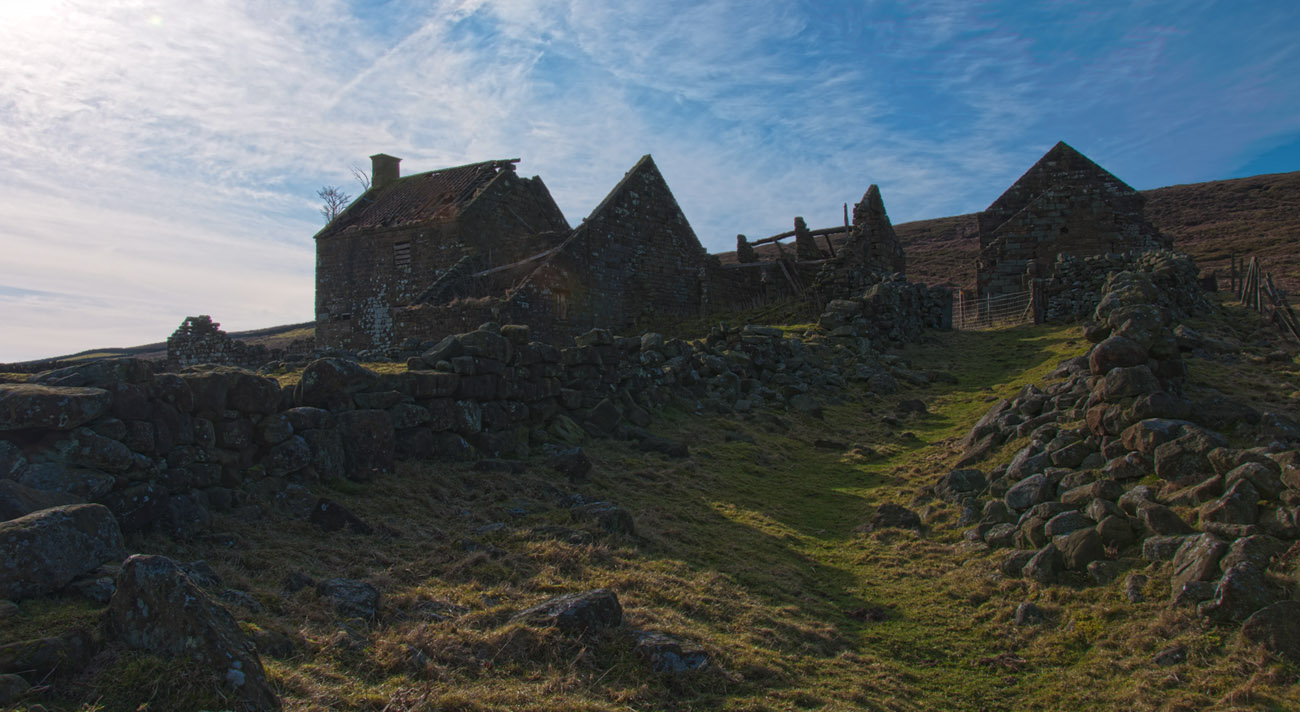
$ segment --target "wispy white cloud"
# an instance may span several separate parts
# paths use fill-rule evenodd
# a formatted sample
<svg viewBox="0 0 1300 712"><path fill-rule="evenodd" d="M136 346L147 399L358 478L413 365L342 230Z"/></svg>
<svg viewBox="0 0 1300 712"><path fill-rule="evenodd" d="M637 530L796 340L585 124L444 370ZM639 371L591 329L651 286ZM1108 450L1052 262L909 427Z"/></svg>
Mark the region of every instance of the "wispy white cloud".
<svg viewBox="0 0 1300 712"><path fill-rule="evenodd" d="M1273 8L1264 23L1228 15L1221 4L1157 2L1115 7L950 1L829 3L639 0L614 5L588 0L315 1L194 3L183 0L34 0L0 9L0 208L6 260L0 266L0 321L7 326L0 361L45 356L99 345L159 341L188 314L209 313L233 330L311 318L315 188L326 182L352 188L348 169L378 150L404 157L408 173L495 157L521 157L523 172L542 175L572 223L582 219L642 153L652 152L707 248L729 250L738 231L755 237L787 229L794 215L833 225L872 181L880 184L895 221L980 210L1054 141L1064 137L1134 184L1212 177L1262 138L1298 129L1300 54L1283 28L1300 20L1295 9ZM1202 57L1207 36L1230 46L1231 56Z"/></svg>

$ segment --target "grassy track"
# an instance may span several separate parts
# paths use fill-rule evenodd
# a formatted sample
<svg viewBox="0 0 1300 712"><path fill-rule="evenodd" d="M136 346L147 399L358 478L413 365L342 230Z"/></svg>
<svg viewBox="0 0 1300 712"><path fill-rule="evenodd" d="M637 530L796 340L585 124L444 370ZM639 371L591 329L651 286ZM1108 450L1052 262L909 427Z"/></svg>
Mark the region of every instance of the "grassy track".
<svg viewBox="0 0 1300 712"><path fill-rule="evenodd" d="M1118 587L1039 587L993 574L999 557L962 542L957 510L919 497L954 461L953 445L993 402L1043 378L1059 361L1086 350L1077 327L1019 327L995 332L946 334L903 353L913 370L946 372L957 378L882 398L849 391L818 418L781 413L727 416L670 410L656 419L655 432L690 443L691 458L671 459L606 441L587 445L596 467L586 482L558 482L536 462L523 474L477 472L464 465L405 463L396 475L368 483L317 484L315 490L350 507L380 531L375 535L323 534L304 522L246 512L218 518L216 530L233 533L183 545L159 538L135 538L131 547L187 560L206 558L231 587L250 592L266 607L261 613L232 607L249 632L294 641L291 655L263 657L290 710L930 710L1295 708L1295 669L1271 662L1164 604L1159 574L1152 577L1153 604L1123 602ZM179 676L177 664L108 648L51 709L151 710L217 708L191 671ZM626 609L624 628L583 642L510 622L512 613L560 592L612 588ZM342 576L368 579L385 592L385 613L377 623L340 623L311 589L286 594L282 582L291 571L319 579ZM637 630L658 630L701 643L718 665L712 673L678 680L650 674L634 654ZM57 600L24 604L20 615L0 622L0 634L14 639L95 619L94 608ZM565 501L574 494L615 502L634 514L636 535L606 535L589 522L573 521ZM920 510L927 531L855 532L883 502ZM1053 616L1043 627L1015 627L1010 616L1021 600L1035 600ZM1175 672L1153 665L1150 657L1173 641L1189 647L1189 661ZM900 400L921 399L929 413L893 420Z"/></svg>

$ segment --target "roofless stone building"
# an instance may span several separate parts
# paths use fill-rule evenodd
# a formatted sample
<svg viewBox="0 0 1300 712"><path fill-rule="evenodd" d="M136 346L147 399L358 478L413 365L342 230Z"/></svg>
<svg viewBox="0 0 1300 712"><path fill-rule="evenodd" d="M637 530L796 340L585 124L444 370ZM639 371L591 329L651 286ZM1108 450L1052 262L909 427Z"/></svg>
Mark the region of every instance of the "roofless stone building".
<svg viewBox="0 0 1300 712"><path fill-rule="evenodd" d="M402 177L397 157L372 155L372 186L315 236L317 246L316 333L318 346L360 350L387 350L472 330L484 322L527 324L533 338L557 343L596 327L627 331L672 318L743 309L790 297L812 297L825 302L903 270L903 252L874 185L843 227L811 231L796 217L796 255L779 250L776 259L754 259L725 264L705 251L652 158L644 155L580 225L571 228L539 177L523 178L516 174L517 159L489 161ZM828 233L838 229L847 242L837 255ZM827 237L825 250L812 238L816 235Z"/></svg>
<svg viewBox="0 0 1300 712"><path fill-rule="evenodd" d="M1145 197L1064 142L1059 142L978 217L980 252L977 268L977 288L980 298L1027 291L1031 279L1049 277L1059 255L1082 257L1102 254L1140 252L1170 247L1173 241L1161 235L1144 216Z"/></svg>

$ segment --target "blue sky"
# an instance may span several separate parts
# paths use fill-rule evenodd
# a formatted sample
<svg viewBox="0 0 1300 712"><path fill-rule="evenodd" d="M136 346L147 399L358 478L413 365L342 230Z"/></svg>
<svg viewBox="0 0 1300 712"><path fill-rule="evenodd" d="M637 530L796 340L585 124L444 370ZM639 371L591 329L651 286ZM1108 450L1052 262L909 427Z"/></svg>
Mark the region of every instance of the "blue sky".
<svg viewBox="0 0 1300 712"><path fill-rule="evenodd" d="M187 315L208 314L232 331L312 319L316 189L327 183L358 192L348 171L378 151L400 156L406 173L495 158L521 158L520 172L543 177L572 224L580 221L642 154L652 153L704 244L713 252L732 249L736 232L758 237L788 229L795 214L816 226L835 224L870 183L878 183L895 223L983 209L1055 142L1064 139L1138 189L1300 168L1300 3L1239 1L871 2L496 0L359 2L134 0L0 1L0 262L0 362L163 340Z"/></svg>

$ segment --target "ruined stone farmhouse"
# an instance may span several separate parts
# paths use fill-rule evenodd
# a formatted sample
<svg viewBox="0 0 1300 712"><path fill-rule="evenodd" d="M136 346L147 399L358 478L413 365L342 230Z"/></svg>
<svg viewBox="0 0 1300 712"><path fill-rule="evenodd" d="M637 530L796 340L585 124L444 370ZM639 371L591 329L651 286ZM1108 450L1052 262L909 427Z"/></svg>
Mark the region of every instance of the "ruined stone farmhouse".
<svg viewBox="0 0 1300 712"><path fill-rule="evenodd" d="M823 301L870 283L872 274L902 272L902 251L874 185L854 211L854 222L839 228L848 242L838 254L828 241L820 246L800 219L796 219L796 252L726 264L705 251L652 158L644 155L583 222L572 229L539 177L521 178L515 172L515 160L497 160L400 177L399 159L379 153L373 157L373 186L317 234L316 336L319 347L384 350L470 330L485 322L528 324L535 338L556 342L597 327L625 331L673 318L741 309L796 296L818 293Z"/></svg>
<svg viewBox="0 0 1300 712"><path fill-rule="evenodd" d="M316 332L319 345L352 349L388 347L394 340L394 309L466 296L455 291L468 287L453 278L467 277L495 265L512 263L558 246L566 237L570 227L540 178L522 178L516 175L513 160L491 161L400 177L399 159L379 153L372 157L372 186L315 236L317 251L316 284Z"/></svg>
<svg viewBox="0 0 1300 712"><path fill-rule="evenodd" d="M1059 142L978 217L980 252L977 268L977 288L980 298L1027 291L1032 279L1049 277L1059 256L1083 257L1112 253L1130 253L1170 247L1172 242L1157 231L1144 215L1145 197L1064 142Z"/></svg>

